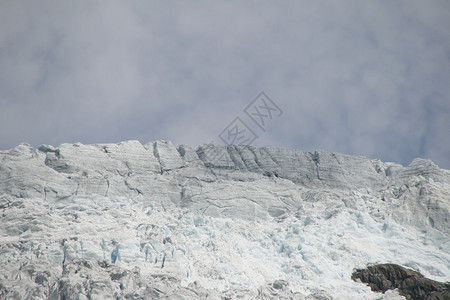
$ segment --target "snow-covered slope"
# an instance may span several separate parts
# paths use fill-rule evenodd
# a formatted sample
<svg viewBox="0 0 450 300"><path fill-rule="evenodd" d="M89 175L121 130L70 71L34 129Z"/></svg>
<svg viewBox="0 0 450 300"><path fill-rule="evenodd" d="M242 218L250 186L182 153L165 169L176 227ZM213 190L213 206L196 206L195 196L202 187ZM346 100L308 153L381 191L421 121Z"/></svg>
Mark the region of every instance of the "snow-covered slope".
<svg viewBox="0 0 450 300"><path fill-rule="evenodd" d="M315 299L402 299L395 290L384 295L372 292L369 287L350 278L354 270L375 263L394 263L409 267L434 280L450 281L450 172L440 168L428 160L416 159L408 167L370 159L320 151L312 153L286 149L204 145L194 149L187 146L174 147L169 141L156 141L143 145L135 140L114 144L63 144L56 148L45 145L35 150L25 143L0 154L0 298L17 299L142 299L158 297L172 299L220 298L268 299L272 298Z"/></svg>

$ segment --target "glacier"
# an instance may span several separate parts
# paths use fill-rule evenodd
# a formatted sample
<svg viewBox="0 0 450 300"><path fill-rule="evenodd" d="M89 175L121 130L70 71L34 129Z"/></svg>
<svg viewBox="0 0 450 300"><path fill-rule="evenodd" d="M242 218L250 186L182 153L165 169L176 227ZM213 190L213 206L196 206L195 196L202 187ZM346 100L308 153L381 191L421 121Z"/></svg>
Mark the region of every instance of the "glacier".
<svg viewBox="0 0 450 300"><path fill-rule="evenodd" d="M170 141L155 141L143 145L138 140L111 144L63 144L58 147L43 145L36 149L24 143L13 149L0 151L0 299L200 299L406 299L395 290L379 293L374 292L366 284L352 280L353 271L375 264L393 263L412 269L431 279L442 282L450 281L450 172L425 159L415 159L407 167L394 163L324 151L304 152L299 150L270 147L203 145L195 148L185 145L175 147Z"/></svg>

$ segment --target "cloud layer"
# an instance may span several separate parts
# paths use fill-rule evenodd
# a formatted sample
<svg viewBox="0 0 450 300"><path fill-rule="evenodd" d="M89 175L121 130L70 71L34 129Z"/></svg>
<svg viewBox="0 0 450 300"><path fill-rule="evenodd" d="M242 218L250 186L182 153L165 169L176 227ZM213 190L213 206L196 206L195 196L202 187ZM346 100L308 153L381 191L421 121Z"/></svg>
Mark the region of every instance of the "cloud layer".
<svg viewBox="0 0 450 300"><path fill-rule="evenodd" d="M253 144L293 147L305 150L321 149L359 155L407 164L415 157L430 158L442 167L450 169L450 33L450 3L446 1L348 1L224 1L220 2L144 1L111 2L2 1L0 5L0 149L11 148L21 142L30 142L33 146L71 142L94 143L138 139L142 142L159 139L169 139L175 144L185 143L193 145L220 140L216 137L236 116L240 116L260 136ZM242 111L261 91L265 91L285 113L269 123L264 133Z"/></svg>

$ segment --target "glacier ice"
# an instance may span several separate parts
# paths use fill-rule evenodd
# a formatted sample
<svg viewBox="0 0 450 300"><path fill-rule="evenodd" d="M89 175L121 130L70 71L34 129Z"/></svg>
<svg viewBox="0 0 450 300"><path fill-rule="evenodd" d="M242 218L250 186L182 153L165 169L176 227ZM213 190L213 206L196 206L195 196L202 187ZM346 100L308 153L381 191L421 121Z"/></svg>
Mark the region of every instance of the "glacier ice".
<svg viewBox="0 0 450 300"><path fill-rule="evenodd" d="M183 145L176 147L168 141L155 141L143 145L136 140L113 144L63 144L57 147L44 145L35 150L26 143L0 153L0 297L23 299L169 298L182 299L210 298L279 299L403 299L395 290L379 295L365 285L351 280L352 272L377 263L393 263L411 268L436 281L450 281L450 172L440 168L428 160L415 159L409 166L324 151L304 152L298 150L267 147L202 145L196 149Z"/></svg>

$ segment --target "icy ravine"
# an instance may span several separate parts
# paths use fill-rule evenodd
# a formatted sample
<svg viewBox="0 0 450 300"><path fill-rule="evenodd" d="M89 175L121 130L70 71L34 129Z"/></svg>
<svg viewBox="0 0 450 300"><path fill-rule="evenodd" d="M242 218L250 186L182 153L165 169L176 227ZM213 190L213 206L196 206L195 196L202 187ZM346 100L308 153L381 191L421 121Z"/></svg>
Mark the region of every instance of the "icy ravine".
<svg viewBox="0 0 450 300"><path fill-rule="evenodd" d="M134 140L117 144L41 146L36 150L25 144L0 153L0 298L32 299L135 298L222 298L317 298L330 296L337 299L394 299L399 297L395 291L383 295L371 292L369 287L351 280L352 269L365 267L369 263L394 263L410 267L435 280L450 281L450 171L440 169L429 160L416 159L408 167L369 159L319 151L312 153L286 149L204 145L195 150L187 146L174 147L170 142L158 141L143 145Z"/></svg>

